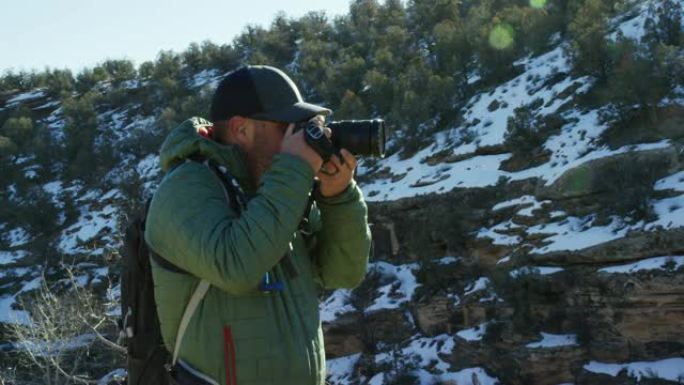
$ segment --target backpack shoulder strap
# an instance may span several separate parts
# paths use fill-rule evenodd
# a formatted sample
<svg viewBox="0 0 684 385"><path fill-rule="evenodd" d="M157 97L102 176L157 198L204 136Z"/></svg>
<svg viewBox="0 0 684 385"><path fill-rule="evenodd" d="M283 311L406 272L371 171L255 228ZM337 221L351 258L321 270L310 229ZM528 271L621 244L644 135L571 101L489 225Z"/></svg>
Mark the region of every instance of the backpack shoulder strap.
<svg viewBox="0 0 684 385"><path fill-rule="evenodd" d="M177 333L174 350L173 352L172 365L176 364L184 335L191 319L199 304L206 294L210 286L209 282L203 279L202 279L196 288L186 307L180 322Z"/></svg>
<svg viewBox="0 0 684 385"><path fill-rule="evenodd" d="M222 170L210 160L200 155L193 155L187 160L198 162L206 165L219 180L224 191L226 198L229 203L238 214L243 210L246 203L244 195L236 180L227 171ZM189 301L185 309L178 328L175 343L172 359L172 365L176 364L184 336L191 319L196 310L208 291L211 285L207 280L201 279ZM161 261L166 261L157 255ZM175 269L182 270L174 266Z"/></svg>

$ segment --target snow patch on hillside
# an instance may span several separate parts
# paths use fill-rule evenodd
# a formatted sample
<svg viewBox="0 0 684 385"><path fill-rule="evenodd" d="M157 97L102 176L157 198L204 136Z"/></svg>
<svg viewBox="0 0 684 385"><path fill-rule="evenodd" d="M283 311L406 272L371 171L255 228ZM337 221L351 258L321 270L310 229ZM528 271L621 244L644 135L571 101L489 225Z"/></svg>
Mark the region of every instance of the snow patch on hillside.
<svg viewBox="0 0 684 385"><path fill-rule="evenodd" d="M433 337L422 337L418 335L414 336L409 343L398 352L386 352L375 355L375 364L396 365L401 365L396 359L396 353L400 356L405 364L416 363L417 369L410 372L418 378L418 383L422 385L431 385L437 383L443 383L472 384L476 381L483 385L493 385L498 383L498 379L490 376L484 369L479 367L462 369L455 371L451 371L451 365L443 358L451 355L455 345L453 337L447 334L443 334ZM389 377L390 373L378 373L370 380L368 384L383 384Z"/></svg>
<svg viewBox="0 0 684 385"><path fill-rule="evenodd" d="M525 346L533 349L540 348L554 348L570 346L577 346L577 336L573 334L553 334L549 333L541 332L542 340L535 342L530 343Z"/></svg>
<svg viewBox="0 0 684 385"><path fill-rule="evenodd" d="M684 171L681 171L659 180L654 184L654 189L659 191L668 190L673 190L679 192L684 192Z"/></svg>
<svg viewBox="0 0 684 385"><path fill-rule="evenodd" d="M0 266L12 264L21 259L28 257L31 254L25 250L15 250L13 251L0 251Z"/></svg>
<svg viewBox="0 0 684 385"><path fill-rule="evenodd" d="M426 194L448 192L455 188L472 188L492 186L499 182L539 178L543 180L547 186L552 184L567 171L591 161L624 153L646 151L668 148L673 144L668 140L652 143L625 146L612 150L599 142L601 134L609 127L599 122L599 110L581 113L576 110L565 115L571 122L563 126L560 133L549 138L543 146L551 153L550 160L545 164L517 172L500 171L501 163L509 159L512 154L480 155L451 163L428 164L424 160L448 147L445 133L437 133L434 138L434 145L421 150L412 157L402 160L398 153L379 161L381 169L387 170L393 177L379 178L360 184L368 201L389 201ZM367 170L362 166L358 172L364 174ZM459 152L458 147L452 151L452 155Z"/></svg>
<svg viewBox="0 0 684 385"><path fill-rule="evenodd" d="M489 323L485 322L477 326L470 328L462 330L456 333L457 336L467 341L473 342L474 341L481 341L485 334L487 330Z"/></svg>
<svg viewBox="0 0 684 385"><path fill-rule="evenodd" d="M326 360L327 381L332 385L350 385L354 383L353 380L355 374L354 369L362 354L359 353L333 359Z"/></svg>
<svg viewBox="0 0 684 385"><path fill-rule="evenodd" d="M145 199L152 196L158 185L158 179L162 172L158 154L150 154L140 161L139 161L135 167L136 171L143 182L142 190L142 195Z"/></svg>
<svg viewBox="0 0 684 385"><path fill-rule="evenodd" d="M224 74L220 71L216 69L207 69L209 70L204 70L194 75L193 76L188 85L189 87L194 88L202 87L207 85L212 89L216 88L221 79L223 78Z"/></svg>
<svg viewBox="0 0 684 385"><path fill-rule="evenodd" d="M44 89L36 89L34 90L18 94L6 101L6 108L14 107L19 104L31 101L38 99L43 98L47 95Z"/></svg>
<svg viewBox="0 0 684 385"><path fill-rule="evenodd" d="M468 106L463 116L464 120L471 126L467 129L477 137L479 147L497 145L503 143L506 131L508 118L512 117L516 108L528 104L536 98L541 98L545 106L538 111L541 115L546 115L554 112L563 104L572 98L574 94L586 92L592 84L590 77L573 78L569 76L563 76L563 79L551 85L540 88L539 83L545 83L541 80L570 71L567 47L561 46L551 51L536 57L521 60L516 63L525 67L525 72L508 82L501 85L488 94L482 94L475 96ZM557 96L574 83L578 83L578 89L563 98ZM494 110L493 105L499 107Z"/></svg>
<svg viewBox="0 0 684 385"><path fill-rule="evenodd" d="M11 230L7 233L7 240L9 243L9 247L12 248L24 245L31 241L32 238L29 232L25 229L21 227L18 227Z"/></svg>
<svg viewBox="0 0 684 385"><path fill-rule="evenodd" d="M414 273L419 267L417 263L408 264L395 266L389 263L380 261L370 264L369 273L375 273L380 275L381 286L377 289L378 293L373 302L365 311L367 313L385 309L397 309L403 304L410 301L416 288L421 285L417 283Z"/></svg>
<svg viewBox="0 0 684 385"><path fill-rule="evenodd" d="M481 277L467 287L465 292L464 295L465 296L481 291L486 290L489 285L490 285L490 279L485 277Z"/></svg>
<svg viewBox="0 0 684 385"><path fill-rule="evenodd" d="M18 277L17 281L22 283L21 289L13 294L0 296L0 323L13 323L25 325L31 325L31 319L29 313L23 310L16 310L17 297L22 294L38 289L42 283L42 277L31 277L29 269L20 268L10 270L11 273ZM4 278L5 274L2 274L0 278Z"/></svg>
<svg viewBox="0 0 684 385"><path fill-rule="evenodd" d="M652 377L673 381L679 381L684 379L684 357L678 357L655 361L644 361L628 363L603 363L596 361L591 361L583 367L586 371L605 374L615 377L624 369L630 376L640 380L644 377L650 378Z"/></svg>
<svg viewBox="0 0 684 385"><path fill-rule="evenodd" d="M83 204L80 208L80 215L77 221L62 232L57 248L63 253L67 254L88 253L92 255L101 255L109 248L116 244L113 237L118 229L120 210L114 203L106 203L123 197L120 191L113 189L103 194L100 190L90 190L77 201ZM94 201L93 203L84 203Z"/></svg>
<svg viewBox="0 0 684 385"><path fill-rule="evenodd" d="M623 238L632 231L655 231L665 229L672 229L684 227L684 194L678 196L660 199L655 199L650 202L656 218L650 222L640 221L636 223L630 223L624 218L612 216L609 223L596 225L596 215L588 215L583 217L567 216L561 212L550 215L547 223L529 226L519 225L509 219L488 228L480 228L477 237L491 239L493 244L508 246L524 246L524 238L520 235L533 236L538 239L543 239L544 244L533 248L530 252L540 254L561 251L572 251L581 250L607 242ZM665 191L684 192L684 172L677 172L655 182L654 189L658 191ZM541 203L537 202L533 197L525 196L502 202L493 206L492 210L497 210L521 204L532 205L519 211L517 215L532 214L534 210L541 207ZM654 144L637 146L643 148L658 146L664 142Z"/></svg>
<svg viewBox="0 0 684 385"><path fill-rule="evenodd" d="M613 266L602 268L598 270L598 272L611 274L632 274L640 271L657 270L662 270L670 268L674 271L678 270L680 267L684 266L684 256L664 256L662 257L655 257L641 260L637 262Z"/></svg>
<svg viewBox="0 0 684 385"><path fill-rule="evenodd" d="M320 304L320 318L321 322L332 322L340 315L355 311L355 308L349 303L351 295L351 290L345 289L337 289L327 299Z"/></svg>
<svg viewBox="0 0 684 385"><path fill-rule="evenodd" d="M559 267L539 266L525 266L520 268L512 270L508 273L511 278L518 278L523 276L532 275L552 275L564 271L564 269Z"/></svg>

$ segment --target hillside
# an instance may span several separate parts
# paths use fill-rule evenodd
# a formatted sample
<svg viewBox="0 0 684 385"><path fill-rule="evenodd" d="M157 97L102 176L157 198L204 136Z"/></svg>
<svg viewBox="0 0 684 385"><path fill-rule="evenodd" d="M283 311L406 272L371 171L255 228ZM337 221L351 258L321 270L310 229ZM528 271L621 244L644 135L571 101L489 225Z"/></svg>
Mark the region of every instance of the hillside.
<svg viewBox="0 0 684 385"><path fill-rule="evenodd" d="M151 68L132 70L120 62L104 78L74 83L73 88L54 86L62 75L54 71L42 87L5 87L0 96L2 165L0 239L0 383L45 383L47 374L25 358L28 351L44 364L53 355L70 368L70 373L114 384L123 366L122 356L99 341L94 331L80 324L44 340L37 333L17 342L13 324L34 327L41 316L28 300L49 291L60 300L71 297L65 312L80 302L100 333L115 342L122 228L153 192L162 176L156 151L168 129L192 114L205 114L207 100L223 75L238 63L264 61L282 66L304 85L307 97L336 109L336 118L383 116L394 129L386 159L362 159L357 172L373 222L374 254L365 280L358 289L327 292L320 305L331 384L674 384L684 382L684 155L684 1L610 2L599 31L612 71L583 51L582 10L602 2L587 0L573 11L575 16L554 27L531 23L547 33L542 43L526 35L518 50L487 51L474 43L467 59L454 58L458 42L445 43L438 31L415 21L415 17L438 17L438 7L422 9L419 3L353 1L348 18L331 23L317 15L290 21L290 30L275 21L270 31L249 30L228 50L193 65L191 48L182 59L165 52ZM401 46L386 54L397 38L409 42L409 55L418 54L435 71L421 78L412 64L402 69ZM539 11L513 1L498 9L492 2L489 17L506 18L514 9L534 19ZM548 19L564 15L563 2L543 2ZM344 46L326 64L311 64L310 57ZM471 18L485 8L459 6L461 18ZM360 18L382 9L368 27ZM667 26L681 35L658 35ZM273 38L289 32L282 47ZM89 364L73 367L73 356ZM374 35L361 40L363 26ZM321 70L328 64L338 70L333 74ZM591 41L592 56L602 49Z"/></svg>

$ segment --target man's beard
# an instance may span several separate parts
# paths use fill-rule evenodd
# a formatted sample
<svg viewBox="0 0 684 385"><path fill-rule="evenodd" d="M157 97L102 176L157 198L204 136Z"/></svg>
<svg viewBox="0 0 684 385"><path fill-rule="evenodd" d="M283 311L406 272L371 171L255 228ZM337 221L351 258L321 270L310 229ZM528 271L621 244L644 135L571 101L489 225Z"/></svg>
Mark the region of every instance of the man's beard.
<svg viewBox="0 0 684 385"><path fill-rule="evenodd" d="M258 141L252 150L246 153L247 166L249 171L252 182L254 188L258 188L261 182L262 176L271 165L274 154L269 154L265 153L264 148Z"/></svg>

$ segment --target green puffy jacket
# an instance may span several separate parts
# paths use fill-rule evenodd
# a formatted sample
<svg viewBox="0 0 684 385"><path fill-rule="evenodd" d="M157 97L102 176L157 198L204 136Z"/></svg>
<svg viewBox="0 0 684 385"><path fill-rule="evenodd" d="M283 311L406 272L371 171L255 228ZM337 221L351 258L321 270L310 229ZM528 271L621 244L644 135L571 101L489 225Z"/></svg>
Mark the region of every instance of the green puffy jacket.
<svg viewBox="0 0 684 385"><path fill-rule="evenodd" d="M172 272L152 263L156 299L164 343L172 352L182 313L201 277L211 283L210 289L192 317L180 350L179 359L222 385L262 385L273 384L322 385L325 380L325 356L319 314L319 295L322 289L355 287L365 275L370 245L370 233L367 223L367 210L360 190L354 183L337 197L317 198L309 219L314 236L306 238L297 230L313 183L313 171L304 160L288 154L276 154L257 191L249 190L247 166L239 147L223 145L200 136L197 129L211 124L197 117L183 123L171 132L162 146L160 160L164 172L181 163L165 175L152 200L147 219L145 238L150 248L175 265L191 273L187 275ZM231 209L219 179L208 167L196 162L182 162L195 152L208 157L226 167L251 197L246 209L239 215ZM258 284L267 271L284 283L284 291L268 292L258 291ZM279 262L292 243L290 258L299 274L291 280Z"/></svg>

